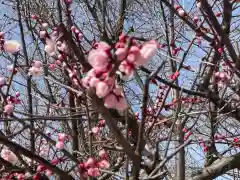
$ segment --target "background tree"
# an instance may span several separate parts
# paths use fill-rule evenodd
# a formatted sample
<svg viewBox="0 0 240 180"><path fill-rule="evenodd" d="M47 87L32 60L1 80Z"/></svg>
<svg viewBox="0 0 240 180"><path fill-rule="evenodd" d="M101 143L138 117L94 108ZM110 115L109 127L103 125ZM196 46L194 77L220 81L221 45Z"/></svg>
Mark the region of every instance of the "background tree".
<svg viewBox="0 0 240 180"><path fill-rule="evenodd" d="M213 1L201 0L196 1L158 0L59 0L53 1L37 0L7 1L2 1L0 44L2 50L0 63L1 71L0 83L1 111L1 129L0 133L1 153L1 179L50 179L50 175L56 179L152 179L203 180L217 178L239 179L239 123L240 119L239 100L240 55L239 50L239 0L217 0Z"/></svg>

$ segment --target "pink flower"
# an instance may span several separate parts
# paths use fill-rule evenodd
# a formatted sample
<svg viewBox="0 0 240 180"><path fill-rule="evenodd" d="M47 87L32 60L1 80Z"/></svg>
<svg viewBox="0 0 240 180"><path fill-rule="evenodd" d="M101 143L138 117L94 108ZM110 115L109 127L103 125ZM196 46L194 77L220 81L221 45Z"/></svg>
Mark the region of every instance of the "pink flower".
<svg viewBox="0 0 240 180"><path fill-rule="evenodd" d="M20 96L20 92L16 92L15 94L17 98L18 97Z"/></svg>
<svg viewBox="0 0 240 180"><path fill-rule="evenodd" d="M54 56L55 54L55 49L56 51L55 46L55 45L53 41L49 38L46 38L46 44L44 49L46 53L50 56Z"/></svg>
<svg viewBox="0 0 240 180"><path fill-rule="evenodd" d="M45 31L40 31L39 34L40 38L42 39L46 37L47 32Z"/></svg>
<svg viewBox="0 0 240 180"><path fill-rule="evenodd" d="M104 51L95 50L91 50L88 57L88 60L92 67L97 68L102 70L106 69L107 66L109 62L109 59L107 53Z"/></svg>
<svg viewBox="0 0 240 180"><path fill-rule="evenodd" d="M104 160L106 159L102 160L98 162L98 166L103 169L108 169L110 167L110 163L106 160Z"/></svg>
<svg viewBox="0 0 240 180"><path fill-rule="evenodd" d="M58 136L58 141L65 141L67 136L65 136L67 135L63 133L59 133Z"/></svg>
<svg viewBox="0 0 240 180"><path fill-rule="evenodd" d="M104 102L104 106L107 108L115 108L117 103L117 99L115 95L111 94L110 94L106 96Z"/></svg>
<svg viewBox="0 0 240 180"><path fill-rule="evenodd" d="M92 87L96 87L96 86L100 81L98 78L94 77L92 77L89 82L89 86Z"/></svg>
<svg viewBox="0 0 240 180"><path fill-rule="evenodd" d="M20 180L24 180L25 179L25 175L23 174L18 174L17 179Z"/></svg>
<svg viewBox="0 0 240 180"><path fill-rule="evenodd" d="M37 68L33 66L34 67L29 68L29 73L27 74L34 76L38 76L42 75L43 69L41 68Z"/></svg>
<svg viewBox="0 0 240 180"><path fill-rule="evenodd" d="M97 82L96 89L96 95L100 98L102 98L106 96L110 91L110 89L108 85L104 82L99 82L98 84Z"/></svg>
<svg viewBox="0 0 240 180"><path fill-rule="evenodd" d="M111 49L111 46L109 45L105 42L102 41L97 44L97 49L100 50L106 51Z"/></svg>
<svg viewBox="0 0 240 180"><path fill-rule="evenodd" d="M61 150L62 149L64 148L64 142L62 141L58 141L56 145L56 148Z"/></svg>
<svg viewBox="0 0 240 180"><path fill-rule="evenodd" d="M49 68L50 70L54 70L55 66L55 64L49 64Z"/></svg>
<svg viewBox="0 0 240 180"><path fill-rule="evenodd" d="M52 171L48 170L46 170L46 174L45 172L46 176L51 176L53 174Z"/></svg>
<svg viewBox="0 0 240 180"><path fill-rule="evenodd" d="M118 96L123 96L123 92L122 87L119 86L117 87L114 89L113 88L113 93Z"/></svg>
<svg viewBox="0 0 240 180"><path fill-rule="evenodd" d="M42 66L42 62L40 61L35 61L33 67L37 68L41 68Z"/></svg>
<svg viewBox="0 0 240 180"><path fill-rule="evenodd" d="M88 171L88 175L93 177L97 177L100 176L100 172L98 168L89 168Z"/></svg>
<svg viewBox="0 0 240 180"><path fill-rule="evenodd" d="M16 164L18 160L17 156L12 152L9 150L4 149L3 151L2 149L1 156L2 158L7 161L13 164Z"/></svg>
<svg viewBox="0 0 240 180"><path fill-rule="evenodd" d="M17 41L13 40L8 40L10 41L5 41L4 46L3 47L6 52L12 53L16 53L20 51L21 47L21 46Z"/></svg>
<svg viewBox="0 0 240 180"><path fill-rule="evenodd" d="M136 63L139 67L140 66L144 64L150 60L157 52L158 46L157 48L157 43L154 41L150 41L144 44L143 45L140 51L141 55L137 60Z"/></svg>
<svg viewBox="0 0 240 180"><path fill-rule="evenodd" d="M128 50L125 48L118 48L115 53L118 59L118 60L123 61L127 56Z"/></svg>
<svg viewBox="0 0 240 180"><path fill-rule="evenodd" d="M46 29L47 28L49 27L48 23L42 23L42 27Z"/></svg>
<svg viewBox="0 0 240 180"><path fill-rule="evenodd" d="M88 158L87 162L85 164L86 167L94 167L95 163L95 160L92 158Z"/></svg>
<svg viewBox="0 0 240 180"><path fill-rule="evenodd" d="M125 110L128 106L126 99L123 97L122 98L121 97L116 105L116 109L120 111L121 111Z"/></svg>
<svg viewBox="0 0 240 180"><path fill-rule="evenodd" d="M93 127L91 130L92 133L94 134L98 134L100 129L98 128L100 127Z"/></svg>
<svg viewBox="0 0 240 180"><path fill-rule="evenodd" d="M8 114L12 114L14 109L14 108L13 104L8 104L4 106L4 113Z"/></svg>
<svg viewBox="0 0 240 180"><path fill-rule="evenodd" d="M98 154L100 158L104 159L105 158L107 157L107 153L106 150L102 149L103 150L100 150Z"/></svg>

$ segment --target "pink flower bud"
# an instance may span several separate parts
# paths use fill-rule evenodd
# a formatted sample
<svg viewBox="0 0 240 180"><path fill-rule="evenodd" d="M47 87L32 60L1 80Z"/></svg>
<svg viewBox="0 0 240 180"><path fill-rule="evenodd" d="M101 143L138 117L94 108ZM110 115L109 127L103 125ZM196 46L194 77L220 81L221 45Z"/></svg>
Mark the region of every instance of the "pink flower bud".
<svg viewBox="0 0 240 180"><path fill-rule="evenodd" d="M92 158L88 158L87 162L85 164L86 167L94 167L95 163L95 160Z"/></svg>
<svg viewBox="0 0 240 180"><path fill-rule="evenodd" d="M58 136L58 141L65 141L66 139L66 134L62 133L59 133Z"/></svg>
<svg viewBox="0 0 240 180"><path fill-rule="evenodd" d="M55 66L55 64L49 64L49 68L50 70L54 70Z"/></svg>
<svg viewBox="0 0 240 180"><path fill-rule="evenodd" d="M15 94L17 98L18 97L20 96L20 92L16 92Z"/></svg>
<svg viewBox="0 0 240 180"><path fill-rule="evenodd" d="M46 176L51 176L53 174L52 171L48 170L46 170L46 174L45 172Z"/></svg>
<svg viewBox="0 0 240 180"><path fill-rule="evenodd" d="M8 114L12 114L14 109L14 108L13 104L8 104L4 106L4 113Z"/></svg>
<svg viewBox="0 0 240 180"><path fill-rule="evenodd" d="M72 26L71 29L72 32L75 32L76 28L75 26Z"/></svg>
<svg viewBox="0 0 240 180"><path fill-rule="evenodd" d="M42 67L42 62L40 61L35 61L33 66L36 68L38 68Z"/></svg>
<svg viewBox="0 0 240 180"><path fill-rule="evenodd" d="M89 176L96 177L100 176L100 172L98 168L89 168L87 173L88 173Z"/></svg>
<svg viewBox="0 0 240 180"><path fill-rule="evenodd" d="M185 11L183 9L179 9L178 12L178 13L180 17L184 17L185 15Z"/></svg>
<svg viewBox="0 0 240 180"><path fill-rule="evenodd" d="M97 134L98 134L100 129L98 128L100 127L93 127L91 130L92 133L96 135Z"/></svg>
<svg viewBox="0 0 240 180"><path fill-rule="evenodd" d="M61 150L62 149L64 148L64 142L60 141L58 141L56 145L56 148Z"/></svg>
<svg viewBox="0 0 240 180"><path fill-rule="evenodd" d="M110 89L108 85L104 82L99 82L98 84L97 82L96 89L96 95L100 98L102 98L106 96L110 91Z"/></svg>
<svg viewBox="0 0 240 180"><path fill-rule="evenodd" d="M107 153L106 150L103 149L99 151L99 157L103 159L107 157Z"/></svg>
<svg viewBox="0 0 240 180"><path fill-rule="evenodd" d="M41 31L39 32L40 38L44 39L42 38L45 38L47 33L45 32L47 31Z"/></svg>
<svg viewBox="0 0 240 180"><path fill-rule="evenodd" d="M103 169L108 169L110 166L110 164L107 160L103 159L105 160L100 160L102 161L98 162L98 166Z"/></svg>

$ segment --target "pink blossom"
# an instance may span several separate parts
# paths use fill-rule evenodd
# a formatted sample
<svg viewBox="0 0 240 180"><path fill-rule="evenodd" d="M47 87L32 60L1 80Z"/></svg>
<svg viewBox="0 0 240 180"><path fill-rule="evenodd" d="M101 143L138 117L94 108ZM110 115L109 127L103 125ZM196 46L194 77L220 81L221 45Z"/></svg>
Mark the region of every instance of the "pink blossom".
<svg viewBox="0 0 240 180"><path fill-rule="evenodd" d="M49 68L50 70L54 70L55 66L55 64L49 64Z"/></svg>
<svg viewBox="0 0 240 180"><path fill-rule="evenodd" d="M96 89L96 95L100 98L102 98L106 96L110 91L110 89L108 85L104 82L99 82L98 84L97 82Z"/></svg>
<svg viewBox="0 0 240 180"><path fill-rule="evenodd" d="M55 54L55 45L53 41L51 39L47 38L46 39L46 44L44 49L46 53L50 56L54 56Z"/></svg>
<svg viewBox="0 0 240 180"><path fill-rule="evenodd" d="M65 141L67 136L66 135L65 133L59 133L58 136L58 140L61 141Z"/></svg>
<svg viewBox="0 0 240 180"><path fill-rule="evenodd" d="M47 32L45 31L40 31L39 34L40 38L42 38L42 39L46 37Z"/></svg>
<svg viewBox="0 0 240 180"><path fill-rule="evenodd" d="M106 51L111 49L111 46L109 45L105 42L102 41L98 43L97 46L98 46L97 49L100 50Z"/></svg>
<svg viewBox="0 0 240 180"><path fill-rule="evenodd" d="M46 170L46 174L45 172L46 176L51 176L53 174L51 170Z"/></svg>
<svg viewBox="0 0 240 180"><path fill-rule="evenodd" d="M127 56L127 61L133 63L136 61L136 55L132 53Z"/></svg>
<svg viewBox="0 0 240 180"><path fill-rule="evenodd" d="M89 168L88 171L88 175L93 177L97 177L100 176L100 172L98 168Z"/></svg>
<svg viewBox="0 0 240 180"><path fill-rule="evenodd" d="M63 149L64 147L64 142L62 141L58 141L56 144L56 148L59 149Z"/></svg>
<svg viewBox="0 0 240 180"><path fill-rule="evenodd" d="M115 53L118 59L118 60L123 61L127 56L128 50L125 48L118 48Z"/></svg>
<svg viewBox="0 0 240 180"><path fill-rule="evenodd" d="M105 158L107 157L107 153L106 150L102 149L103 150L100 150L98 154L100 158L104 159Z"/></svg>
<svg viewBox="0 0 240 180"><path fill-rule="evenodd" d="M17 178L18 180L22 180L25 179L25 175L23 174L18 174Z"/></svg>
<svg viewBox="0 0 240 180"><path fill-rule="evenodd" d="M3 47L6 52L12 53L16 53L20 51L21 47L21 46L17 41L13 40L8 40L10 41L5 41L4 46Z"/></svg>
<svg viewBox="0 0 240 180"><path fill-rule="evenodd" d="M7 161L13 164L16 164L18 160L17 156L12 152L9 150L4 149L3 151L2 149L1 156L2 158Z"/></svg>
<svg viewBox="0 0 240 180"><path fill-rule="evenodd" d="M115 108L117 103L117 99L115 95L111 94L110 94L106 96L104 100L104 106L107 108Z"/></svg>
<svg viewBox="0 0 240 180"><path fill-rule="evenodd" d="M27 74L34 76L38 76L42 75L43 69L41 68L37 68L33 66L34 67L29 68L29 73Z"/></svg>
<svg viewBox="0 0 240 180"><path fill-rule="evenodd" d="M123 97L122 98L121 97L116 105L116 109L121 111L125 110L128 106L126 99Z"/></svg>
<svg viewBox="0 0 240 180"><path fill-rule="evenodd" d="M98 128L100 127L93 127L91 130L92 133L94 134L98 134L100 129Z"/></svg>
<svg viewBox="0 0 240 180"><path fill-rule="evenodd" d="M4 106L4 113L8 114L12 114L14 109L14 108L13 104L8 104Z"/></svg>
<svg viewBox="0 0 240 180"><path fill-rule="evenodd" d="M16 92L15 94L17 98L18 97L20 96L20 92Z"/></svg>
<svg viewBox="0 0 240 180"><path fill-rule="evenodd" d="M135 72L135 66L134 68L133 64L126 62L128 61L124 61L120 64L119 69L120 71L124 73L125 73L127 79L129 79L133 77Z"/></svg>
<svg viewBox="0 0 240 180"><path fill-rule="evenodd" d="M47 28L49 27L48 23L42 23L42 27L46 29Z"/></svg>
<svg viewBox="0 0 240 180"><path fill-rule="evenodd" d="M88 57L88 60L92 67L102 69L102 70L106 69L107 66L109 62L109 59L107 53L104 51L95 50L91 50Z"/></svg>
<svg viewBox="0 0 240 180"><path fill-rule="evenodd" d="M96 87L96 86L100 81L98 78L94 77L92 77L89 82L89 86L92 87Z"/></svg>
<svg viewBox="0 0 240 180"><path fill-rule="evenodd" d="M183 9L179 9L178 12L178 13L180 17L184 17L185 15L185 11Z"/></svg>
<svg viewBox="0 0 240 180"><path fill-rule="evenodd" d="M157 52L158 46L157 48L157 43L154 41L150 41L144 44L143 45L140 51L141 55L141 57L137 59L136 63L139 67L140 66L144 64L150 60Z"/></svg>
<svg viewBox="0 0 240 180"><path fill-rule="evenodd" d="M94 159L90 157L91 158L88 158L87 162L85 164L86 167L94 167L95 163L95 160Z"/></svg>
<svg viewBox="0 0 240 180"><path fill-rule="evenodd" d="M98 166L103 169L108 169L110 167L110 163L106 160L104 160L106 159L102 160L98 162Z"/></svg>
<svg viewBox="0 0 240 180"><path fill-rule="evenodd" d="M35 61L33 67L37 68L41 68L42 66L42 62L40 61Z"/></svg>

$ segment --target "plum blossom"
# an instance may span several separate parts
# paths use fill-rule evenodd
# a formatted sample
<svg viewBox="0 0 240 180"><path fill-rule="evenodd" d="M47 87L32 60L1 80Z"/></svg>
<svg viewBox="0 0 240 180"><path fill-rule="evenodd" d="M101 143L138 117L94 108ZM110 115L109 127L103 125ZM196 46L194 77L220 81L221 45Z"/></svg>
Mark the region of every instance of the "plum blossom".
<svg viewBox="0 0 240 180"><path fill-rule="evenodd" d="M62 141L58 141L56 144L56 148L61 150L62 149L64 148L64 142Z"/></svg>
<svg viewBox="0 0 240 180"><path fill-rule="evenodd" d="M5 41L3 46L4 50L5 51L11 53L16 53L20 51L21 49L21 45L15 40L7 40L9 41Z"/></svg>
<svg viewBox="0 0 240 180"><path fill-rule="evenodd" d="M100 176L100 172L98 168L89 168L87 173L88 173L89 176L96 177Z"/></svg>
<svg viewBox="0 0 240 180"><path fill-rule="evenodd" d="M1 157L5 160L15 165L18 161L18 159L16 155L12 152L9 150L3 149L1 153Z"/></svg>
<svg viewBox="0 0 240 180"><path fill-rule="evenodd" d="M110 167L110 163L106 160L104 160L106 159L102 160L98 162L98 166L103 169L108 169Z"/></svg>
<svg viewBox="0 0 240 180"><path fill-rule="evenodd" d="M4 106L4 113L8 114L8 115L12 114L14 109L14 105L11 103L10 103Z"/></svg>

